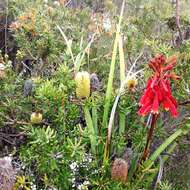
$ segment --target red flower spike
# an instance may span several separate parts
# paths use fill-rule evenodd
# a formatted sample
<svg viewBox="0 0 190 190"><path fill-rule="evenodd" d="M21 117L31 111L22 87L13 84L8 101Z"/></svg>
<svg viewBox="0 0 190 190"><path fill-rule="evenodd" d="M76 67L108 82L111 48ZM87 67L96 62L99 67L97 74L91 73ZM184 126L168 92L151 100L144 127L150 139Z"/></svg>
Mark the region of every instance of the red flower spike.
<svg viewBox="0 0 190 190"><path fill-rule="evenodd" d="M178 113L177 112L177 103L175 99L172 95L170 84L170 79L179 79L179 77L174 73L170 73L171 69L172 70L176 63L176 56L173 56L167 59L164 55L157 55L149 61L149 66L153 71L153 76L148 80L146 88L144 93L139 102L140 108L138 112L138 114L144 116L151 112L154 114L158 114L160 105L167 111L171 111L170 112L173 117L177 117Z"/></svg>
<svg viewBox="0 0 190 190"><path fill-rule="evenodd" d="M159 104L158 98L158 94L156 93L154 97L153 103L152 106L152 110L151 110L154 114L158 114Z"/></svg>
<svg viewBox="0 0 190 190"><path fill-rule="evenodd" d="M156 76L154 76L151 83L151 87L152 89L155 85L158 79L158 77Z"/></svg>
<svg viewBox="0 0 190 190"><path fill-rule="evenodd" d="M168 86L166 84L164 80L160 80L160 84L162 88L162 90L163 88L165 92L169 92Z"/></svg>
<svg viewBox="0 0 190 190"><path fill-rule="evenodd" d="M148 114L151 110L151 105L147 106L146 107L144 106L139 109L138 114L144 116Z"/></svg>
<svg viewBox="0 0 190 190"><path fill-rule="evenodd" d="M164 100L163 103L163 108L167 111L169 111L169 106L170 108L168 101Z"/></svg>
<svg viewBox="0 0 190 190"><path fill-rule="evenodd" d="M170 99L170 98L167 97L166 99L168 104L169 104L169 110L171 113L173 117L177 117L178 114L177 111L176 107Z"/></svg>

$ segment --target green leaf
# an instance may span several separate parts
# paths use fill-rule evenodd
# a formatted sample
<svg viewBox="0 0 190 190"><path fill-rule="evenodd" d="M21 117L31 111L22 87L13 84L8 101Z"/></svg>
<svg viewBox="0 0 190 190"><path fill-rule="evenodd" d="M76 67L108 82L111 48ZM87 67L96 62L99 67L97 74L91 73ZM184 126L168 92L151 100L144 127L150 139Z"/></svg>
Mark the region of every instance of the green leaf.
<svg viewBox="0 0 190 190"><path fill-rule="evenodd" d="M92 153L96 153L97 137L97 136L94 129L93 124L92 118L89 110L87 106L84 106L84 110L85 118L86 122L89 135L89 136L91 143L91 147Z"/></svg>

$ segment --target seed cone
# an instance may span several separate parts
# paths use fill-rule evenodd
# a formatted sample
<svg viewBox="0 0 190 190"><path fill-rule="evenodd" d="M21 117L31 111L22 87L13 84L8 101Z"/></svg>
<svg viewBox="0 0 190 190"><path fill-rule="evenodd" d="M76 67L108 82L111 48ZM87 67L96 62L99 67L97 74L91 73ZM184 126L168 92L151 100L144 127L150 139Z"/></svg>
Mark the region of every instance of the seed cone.
<svg viewBox="0 0 190 190"><path fill-rule="evenodd" d="M127 180L128 172L128 164L125 160L120 158L116 158L113 163L111 170L111 173L112 179L123 182L124 184Z"/></svg>
<svg viewBox="0 0 190 190"><path fill-rule="evenodd" d="M76 75L75 79L76 85L76 94L78 98L86 98L90 96L90 76L88 72L84 71L80 72L79 71Z"/></svg>
<svg viewBox="0 0 190 190"><path fill-rule="evenodd" d="M90 84L91 92L98 91L99 91L100 87L100 82L98 77L97 74L93 73L90 75Z"/></svg>

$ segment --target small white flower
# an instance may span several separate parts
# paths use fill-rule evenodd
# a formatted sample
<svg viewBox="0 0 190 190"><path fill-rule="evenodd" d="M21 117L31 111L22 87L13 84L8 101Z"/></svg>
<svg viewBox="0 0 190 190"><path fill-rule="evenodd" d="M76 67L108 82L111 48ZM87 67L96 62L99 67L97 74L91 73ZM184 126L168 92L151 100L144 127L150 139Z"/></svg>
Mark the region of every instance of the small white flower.
<svg viewBox="0 0 190 190"><path fill-rule="evenodd" d="M88 190L88 187L86 185L82 184L81 184L76 188L79 190Z"/></svg>
<svg viewBox="0 0 190 190"><path fill-rule="evenodd" d="M0 70L5 70L5 65L1 63L0 64Z"/></svg>
<svg viewBox="0 0 190 190"><path fill-rule="evenodd" d="M55 1L52 3L56 6L60 6L60 5L59 1Z"/></svg>
<svg viewBox="0 0 190 190"><path fill-rule="evenodd" d="M37 190L36 185L34 184L32 185L31 186L31 190Z"/></svg>
<svg viewBox="0 0 190 190"><path fill-rule="evenodd" d="M103 24L103 26L106 32L109 32L111 29L111 22L109 18L105 18L107 19L104 19Z"/></svg>
<svg viewBox="0 0 190 190"><path fill-rule="evenodd" d="M78 166L76 162L74 162L71 164L70 165L71 170L75 170L77 167Z"/></svg>
<svg viewBox="0 0 190 190"><path fill-rule="evenodd" d="M90 182L89 181L85 181L84 180L83 185L87 185L85 186L90 185Z"/></svg>

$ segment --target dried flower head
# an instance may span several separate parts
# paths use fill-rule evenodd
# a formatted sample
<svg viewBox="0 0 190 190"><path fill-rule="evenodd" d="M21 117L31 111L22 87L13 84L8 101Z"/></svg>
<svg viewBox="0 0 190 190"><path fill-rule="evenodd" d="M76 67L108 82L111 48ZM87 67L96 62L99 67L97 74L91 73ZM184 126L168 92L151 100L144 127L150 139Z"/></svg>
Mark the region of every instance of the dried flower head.
<svg viewBox="0 0 190 190"><path fill-rule="evenodd" d="M75 77L76 87L76 94L78 98L86 98L90 96L90 74L88 72L84 71L80 72L78 72Z"/></svg>
<svg viewBox="0 0 190 190"><path fill-rule="evenodd" d="M111 172L112 179L126 183L125 182L127 181L128 171L128 164L125 160L120 158L116 158L113 163L112 165Z"/></svg>
<svg viewBox="0 0 190 190"><path fill-rule="evenodd" d="M98 77L97 74L93 73L90 75L90 82L91 92L98 91L100 88L100 82Z"/></svg>

